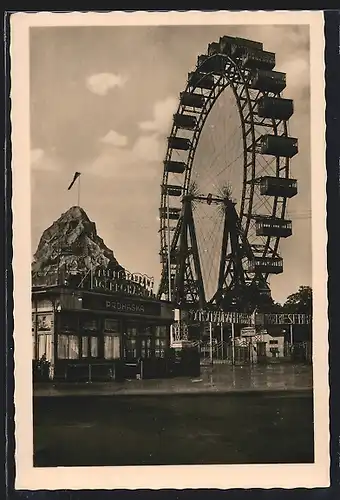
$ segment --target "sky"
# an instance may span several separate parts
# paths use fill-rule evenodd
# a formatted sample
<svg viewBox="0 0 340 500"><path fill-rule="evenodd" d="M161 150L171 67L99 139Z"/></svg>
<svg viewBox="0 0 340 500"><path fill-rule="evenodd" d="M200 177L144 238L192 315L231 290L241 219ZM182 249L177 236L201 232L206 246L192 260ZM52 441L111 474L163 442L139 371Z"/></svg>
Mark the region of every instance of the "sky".
<svg viewBox="0 0 340 500"><path fill-rule="evenodd" d="M240 26L189 26L35 27L30 29L30 108L32 220L32 255L36 249L42 232L66 210L77 203L77 189L66 190L76 170L81 172L80 204L96 224L98 233L113 251L120 264L132 272L142 272L154 277L157 284L160 276L158 208L160 204L160 187L168 135L181 91L185 88L187 73L195 68L197 56L206 52L208 44L224 35L239 36L263 42L265 50L276 52L276 70L287 72L287 86L283 96L294 99L295 112L290 122L290 135L299 138L299 154L293 158L291 176L298 179L299 194L288 203L288 213L293 221L293 236L280 242L280 252L284 260L284 274L270 279L273 299L282 302L301 285L311 285L311 210L309 34L309 26Z"/></svg>

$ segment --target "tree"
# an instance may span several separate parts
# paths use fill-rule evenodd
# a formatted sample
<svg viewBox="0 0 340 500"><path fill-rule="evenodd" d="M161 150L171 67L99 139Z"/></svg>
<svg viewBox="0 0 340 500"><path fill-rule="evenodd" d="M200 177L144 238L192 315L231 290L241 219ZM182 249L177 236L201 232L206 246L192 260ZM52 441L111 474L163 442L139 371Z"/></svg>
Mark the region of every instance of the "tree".
<svg viewBox="0 0 340 500"><path fill-rule="evenodd" d="M312 288L308 286L300 286L297 292L288 296L286 301L283 307L286 312L296 313L311 314L312 312Z"/></svg>

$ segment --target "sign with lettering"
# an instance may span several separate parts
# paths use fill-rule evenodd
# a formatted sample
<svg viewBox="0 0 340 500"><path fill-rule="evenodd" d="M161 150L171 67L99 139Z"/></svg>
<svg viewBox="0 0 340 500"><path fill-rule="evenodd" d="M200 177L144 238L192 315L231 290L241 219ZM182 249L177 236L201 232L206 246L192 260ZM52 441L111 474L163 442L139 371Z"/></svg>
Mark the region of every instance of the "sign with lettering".
<svg viewBox="0 0 340 500"><path fill-rule="evenodd" d="M256 323L263 325L291 325L289 324L307 325L311 323L311 315L303 314L289 313L287 314L256 314Z"/></svg>
<svg viewBox="0 0 340 500"><path fill-rule="evenodd" d="M246 328L242 328L240 334L241 332L241 337L252 337L256 336L256 328L252 327L244 327Z"/></svg>
<svg viewBox="0 0 340 500"><path fill-rule="evenodd" d="M188 310L189 319L195 322L227 323L232 324L243 324L247 325L252 323L252 314L233 312L226 312L219 310L201 310Z"/></svg>
<svg viewBox="0 0 340 500"><path fill-rule="evenodd" d="M188 320L193 322L221 324L222 323L232 324L249 325L255 326L256 325L309 325L311 322L311 315L290 313L280 314L257 313L253 314L233 312L227 312L219 310L204 310L201 309L197 310L188 310Z"/></svg>
<svg viewBox="0 0 340 500"><path fill-rule="evenodd" d="M118 292L128 295L133 295L149 297L153 297L154 295L153 289L154 285L154 279L138 273L131 273L126 270L122 270L118 271L105 268L99 268L94 271L91 281L91 288L105 290L112 292Z"/></svg>
<svg viewBox="0 0 340 500"><path fill-rule="evenodd" d="M121 293L125 295L131 295L145 297L153 297L154 295L152 291L142 286L138 283L132 282L120 282L113 279L106 278L100 277L94 277L92 281L92 288L95 290L102 290L112 292Z"/></svg>
<svg viewBox="0 0 340 500"><path fill-rule="evenodd" d="M154 288L154 279L146 275L138 273L132 273L126 270L114 270L103 267L99 267L95 269L86 271L78 271L72 262L65 269L61 269L59 273L55 271L46 274L40 273L36 273L33 280L34 286L48 286L60 284L65 287L97 290L121 293L125 295L131 295L143 297L155 297Z"/></svg>
<svg viewBox="0 0 340 500"><path fill-rule="evenodd" d="M112 296L89 296L83 295L83 309L96 309L105 310L111 312L126 314L130 314L145 316L161 316L161 302L142 300L139 301L124 297L125 298L116 298Z"/></svg>
<svg viewBox="0 0 340 500"><path fill-rule="evenodd" d="M94 275L95 278L105 278L117 281L124 281L133 282L141 285L147 289L152 291L154 284L154 279L142 274L138 273L131 273L126 270L117 271L105 268L99 268L95 270Z"/></svg>

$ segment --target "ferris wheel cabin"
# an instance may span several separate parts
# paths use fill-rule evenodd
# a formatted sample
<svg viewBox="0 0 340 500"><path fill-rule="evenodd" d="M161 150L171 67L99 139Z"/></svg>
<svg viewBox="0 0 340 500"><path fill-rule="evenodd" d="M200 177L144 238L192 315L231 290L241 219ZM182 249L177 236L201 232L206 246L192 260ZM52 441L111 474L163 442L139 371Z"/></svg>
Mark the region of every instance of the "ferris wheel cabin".
<svg viewBox="0 0 340 500"><path fill-rule="evenodd" d="M177 113L175 114L174 115L174 124L177 128L189 130L193 130L196 128L197 120L195 116L182 114L181 113Z"/></svg>
<svg viewBox="0 0 340 500"><path fill-rule="evenodd" d="M292 235L292 221L288 220L270 217L258 217L256 220L256 236L275 237L280 237L284 238L288 237Z"/></svg>
<svg viewBox="0 0 340 500"><path fill-rule="evenodd" d="M187 151L189 150L191 146L191 142L189 139L181 137L180 137L173 136L168 138L168 144L169 148L174 149L180 150Z"/></svg>
<svg viewBox="0 0 340 500"><path fill-rule="evenodd" d="M280 257L257 257L248 262L248 268L249 272L255 273L268 274L281 274L283 271L283 259Z"/></svg>
<svg viewBox="0 0 340 500"><path fill-rule="evenodd" d="M188 75L188 83L194 87L210 90L214 87L215 83L213 74L207 74L203 72L200 72L196 71L194 72L190 72Z"/></svg>
<svg viewBox="0 0 340 500"><path fill-rule="evenodd" d="M178 161L171 160L167 161L164 161L164 165L167 172L182 174L185 170L186 169L186 165L184 162Z"/></svg>
<svg viewBox="0 0 340 500"><path fill-rule="evenodd" d="M252 70L260 69L265 70L272 70L275 66L276 62L275 53L263 51L257 50L259 51L249 51L244 54L242 58L242 67Z"/></svg>
<svg viewBox="0 0 340 500"><path fill-rule="evenodd" d="M195 108L201 108L203 107L205 103L205 99L203 95L197 94L190 92L181 92L180 95L180 101L181 105L190 107Z"/></svg>
<svg viewBox="0 0 340 500"><path fill-rule="evenodd" d="M224 36L219 39L219 48L220 52L229 56L240 57L244 55L248 51L263 51L263 43L238 37Z"/></svg>
<svg viewBox="0 0 340 500"><path fill-rule="evenodd" d="M298 153L298 142L297 138L283 136L279 136L266 134L260 137L260 150L261 154L267 155L271 155L277 157L287 157L291 158Z"/></svg>
<svg viewBox="0 0 340 500"><path fill-rule="evenodd" d="M173 207L169 208L165 207L161 207L159 210L160 216L162 218L168 218L172 220L178 220L180 216L181 210L180 208L175 208Z"/></svg>
<svg viewBox="0 0 340 500"><path fill-rule="evenodd" d="M213 42L208 45L208 56L213 56L221 53L220 47L220 43L216 42Z"/></svg>
<svg viewBox="0 0 340 500"><path fill-rule="evenodd" d="M168 195L170 196L179 197L181 196L183 191L182 186L176 185L169 185L171 184L164 185L163 183L162 188L162 194Z"/></svg>
<svg viewBox="0 0 340 500"><path fill-rule="evenodd" d="M278 119L283 120L287 120L293 115L294 111L293 100L289 99L270 97L264 96L259 99L257 106L257 113L259 117L266 118Z"/></svg>
<svg viewBox="0 0 340 500"><path fill-rule="evenodd" d="M291 198L295 196L298 192L297 185L297 179L282 178L278 177L265 176L260 179L260 194L268 196L275 196L287 198Z"/></svg>
<svg viewBox="0 0 340 500"><path fill-rule="evenodd" d="M264 92L271 92L275 94L278 94L284 90L286 86L286 74L281 72L272 71L257 69L252 75L250 83L250 87Z"/></svg>

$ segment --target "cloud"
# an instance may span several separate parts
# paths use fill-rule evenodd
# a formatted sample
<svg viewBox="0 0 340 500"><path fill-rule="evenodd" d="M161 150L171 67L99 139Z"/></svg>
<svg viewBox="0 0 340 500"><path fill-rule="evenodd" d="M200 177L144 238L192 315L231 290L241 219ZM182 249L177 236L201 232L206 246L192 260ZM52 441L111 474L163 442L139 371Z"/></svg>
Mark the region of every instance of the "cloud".
<svg viewBox="0 0 340 500"><path fill-rule="evenodd" d="M40 148L36 148L31 150L31 169L38 171L56 171L59 169L59 165L56 159L46 154L44 150Z"/></svg>
<svg viewBox="0 0 340 500"><path fill-rule="evenodd" d="M128 79L123 76L118 74L108 73L97 73L99 74L94 74L90 76L86 79L86 85L89 90L94 93L98 95L103 96L107 94L109 90L118 87L123 87Z"/></svg>
<svg viewBox="0 0 340 500"><path fill-rule="evenodd" d="M175 112L178 103L178 99L174 97L169 97L161 101L157 101L154 105L153 110L153 116L152 120L148 121L144 121L139 123L139 128L144 131L149 131L164 134L171 130L170 129L172 117Z"/></svg>
<svg viewBox="0 0 340 500"><path fill-rule="evenodd" d="M94 161L85 169L90 173L98 177L104 177L120 179L120 180L129 179L133 182L140 182L141 179L157 177L161 175L162 162L165 153L164 148L164 141L156 134L146 135L142 134L137 138L131 148L124 148L115 144L109 149L103 149Z"/></svg>
<svg viewBox="0 0 340 500"><path fill-rule="evenodd" d="M157 134L151 134L153 135L145 136L143 135L137 138L137 139L132 150L132 154L135 158L151 162L161 162L164 156L163 146L163 142L158 138Z"/></svg>
<svg viewBox="0 0 340 500"><path fill-rule="evenodd" d="M44 155L44 151L42 149L38 148L31 150L31 166L33 167L40 163Z"/></svg>
<svg viewBox="0 0 340 500"><path fill-rule="evenodd" d="M305 87L309 86L309 65L307 60L300 57L298 58L293 58L289 59L284 62L284 70L287 75L287 87L290 91L294 91L300 93L304 91Z"/></svg>
<svg viewBox="0 0 340 500"><path fill-rule="evenodd" d="M110 130L105 136L100 139L100 142L111 145L117 147L124 147L127 145L128 141L127 137L113 130Z"/></svg>

